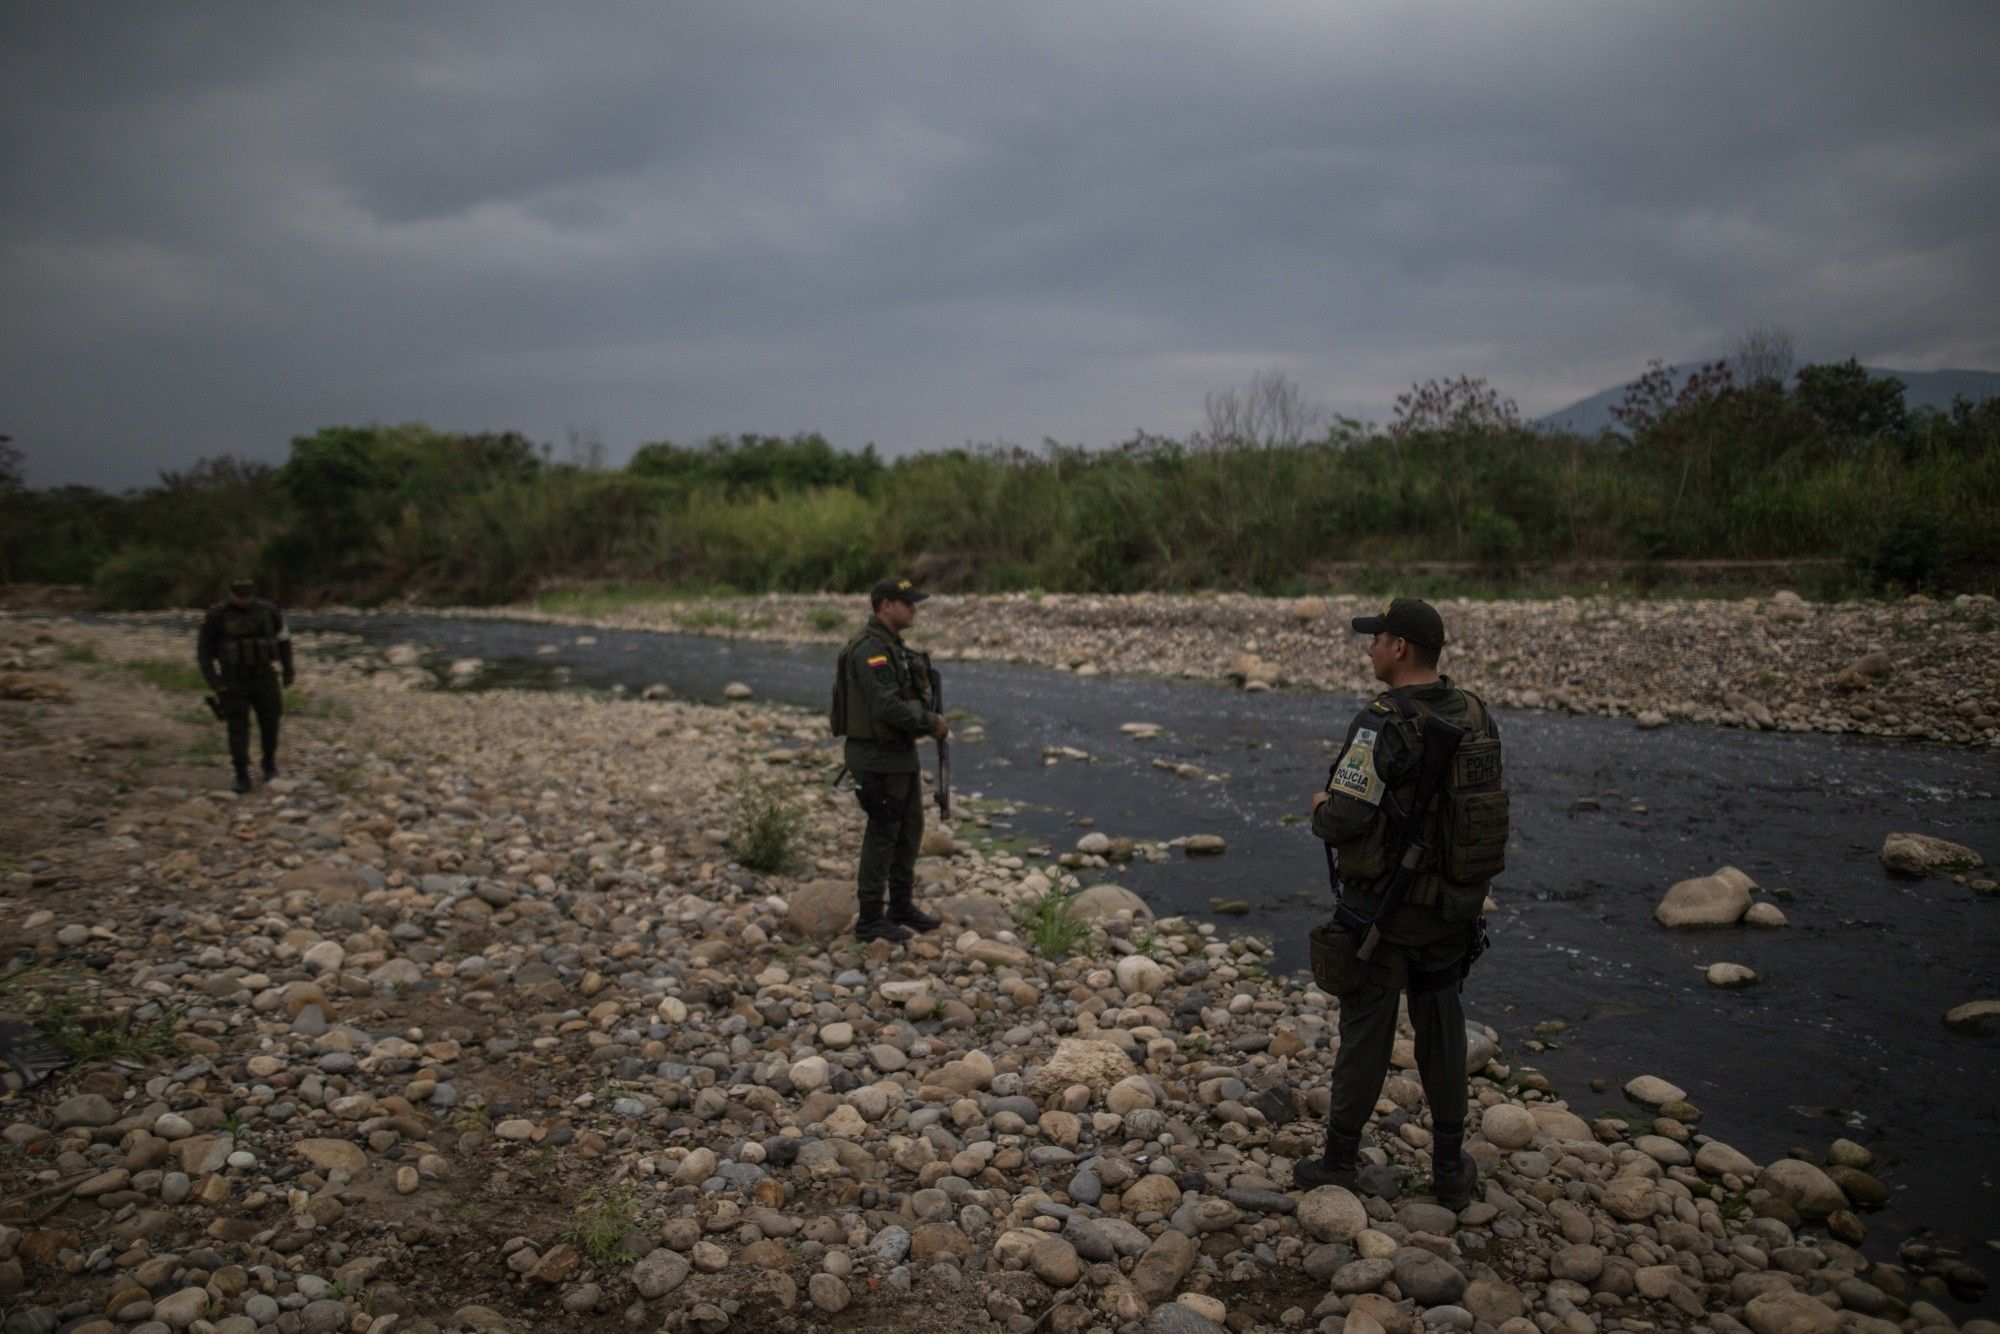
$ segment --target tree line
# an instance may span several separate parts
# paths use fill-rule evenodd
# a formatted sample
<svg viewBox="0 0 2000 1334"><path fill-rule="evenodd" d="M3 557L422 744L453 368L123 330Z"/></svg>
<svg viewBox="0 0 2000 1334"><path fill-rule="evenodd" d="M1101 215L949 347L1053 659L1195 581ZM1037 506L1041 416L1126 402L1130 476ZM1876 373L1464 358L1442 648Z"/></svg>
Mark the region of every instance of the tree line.
<svg viewBox="0 0 2000 1334"><path fill-rule="evenodd" d="M289 601L512 601L552 582L623 581L710 591L862 590L885 569L912 570L939 587L970 590L1134 591L1233 588L1282 594L1320 585L1329 565L1459 561L1497 578L1542 561L1839 557L1847 590L1908 591L1990 586L2000 559L2000 400L1912 410L1899 381L1871 376L1853 361L1789 369L1789 358L1740 356L1679 373L1655 365L1628 389L1611 428L1592 434L1537 429L1484 380L1432 380L1401 396L1386 427L1328 415L1281 375L1208 397L1207 427L1183 439L1143 433L1113 448L969 446L893 459L837 449L819 435L718 437L698 445L645 444L622 469L556 454L516 433L454 434L419 425L332 426L295 439L282 465L219 457L121 494L84 487L24 488L18 450L0 443L0 580L90 585L107 608L196 606L241 570Z"/></svg>

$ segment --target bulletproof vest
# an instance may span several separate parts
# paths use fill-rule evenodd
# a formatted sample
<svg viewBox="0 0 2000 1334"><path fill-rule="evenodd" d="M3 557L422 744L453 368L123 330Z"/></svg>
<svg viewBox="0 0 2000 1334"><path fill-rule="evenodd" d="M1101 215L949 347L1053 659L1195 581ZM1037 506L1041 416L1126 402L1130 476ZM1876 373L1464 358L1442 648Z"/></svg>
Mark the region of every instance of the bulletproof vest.
<svg viewBox="0 0 2000 1334"><path fill-rule="evenodd" d="M865 646L871 646L887 658L898 679L898 694L929 708L929 656L898 644L870 628L864 628L848 641L837 662L829 715L831 734L852 739L907 743L909 735L879 725L860 679L856 655Z"/></svg>
<svg viewBox="0 0 2000 1334"><path fill-rule="evenodd" d="M1404 902L1435 908L1446 920L1468 920L1477 915L1491 880L1503 871L1510 824L1509 799L1503 787L1502 743L1492 731L1483 702L1470 692L1458 690L1464 702L1466 736L1454 754L1445 787L1424 815L1421 832L1426 845ZM1397 832L1386 819L1375 821L1366 837L1340 849L1339 868L1343 878L1373 879L1387 874L1393 867ZM1431 705L1387 691L1380 699L1394 711L1393 725L1405 730L1412 756L1407 772L1389 787L1399 807L1407 810L1414 804L1422 745L1422 722Z"/></svg>
<svg viewBox="0 0 2000 1334"><path fill-rule="evenodd" d="M278 659L277 619L267 604L253 602L249 608L240 609L232 604L223 604L216 637L216 657L223 671L231 675L250 675L269 669Z"/></svg>

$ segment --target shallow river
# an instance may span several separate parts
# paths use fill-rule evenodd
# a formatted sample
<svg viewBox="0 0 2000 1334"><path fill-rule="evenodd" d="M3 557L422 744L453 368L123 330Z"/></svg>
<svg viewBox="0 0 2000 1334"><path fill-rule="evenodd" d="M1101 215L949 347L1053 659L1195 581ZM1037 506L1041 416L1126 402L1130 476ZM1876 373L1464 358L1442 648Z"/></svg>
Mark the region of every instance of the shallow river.
<svg viewBox="0 0 2000 1334"><path fill-rule="evenodd" d="M1914 883L1887 877L1875 857L1889 830L1926 831L2000 855L2000 765L1987 753L1922 744L1680 726L1642 733L1626 721L1501 710L1516 833L1490 925L1495 944L1466 987L1467 1012L1502 1032L1511 1061L1541 1068L1580 1112L1616 1107L1627 1078L1654 1073L1686 1088L1710 1132L1762 1160L1847 1135L1871 1147L1896 1198L1870 1221L1872 1254L1924 1223L1990 1273L2000 1222L2000 1039L1946 1031L1940 1016L1967 999L2000 996L2000 901L1939 877ZM1148 680L1088 679L1022 665L944 663L947 703L984 723L986 741L954 747L955 788L1027 805L1013 831L1061 850L1074 846L1081 815L1107 833L1149 840L1212 832L1228 840L1222 857L1134 865L1113 877L1157 906L1270 938L1284 967L1303 967L1305 934L1330 905L1321 846L1298 822L1359 699ZM601 688L665 683L684 699L720 700L725 683L744 681L763 699L823 709L837 649L493 621L387 616L298 618L298 624L352 632L377 645L413 641L444 660L474 655L494 665L488 683ZM1669 883L1726 864L1738 865L1779 901L1792 926L1675 933L1650 915ZM1764 982L1730 992L1707 986L1702 969L1718 959L1750 965ZM1156 756L1191 762L1225 781L1188 780L1153 766ZM1545 1019L1569 1025L1541 1054L1521 1046ZM1134 720L1162 725L1159 738L1136 742L1118 729ZM1047 746L1073 746L1093 759L1044 764ZM1248 900L1248 917L1213 917L1213 900Z"/></svg>

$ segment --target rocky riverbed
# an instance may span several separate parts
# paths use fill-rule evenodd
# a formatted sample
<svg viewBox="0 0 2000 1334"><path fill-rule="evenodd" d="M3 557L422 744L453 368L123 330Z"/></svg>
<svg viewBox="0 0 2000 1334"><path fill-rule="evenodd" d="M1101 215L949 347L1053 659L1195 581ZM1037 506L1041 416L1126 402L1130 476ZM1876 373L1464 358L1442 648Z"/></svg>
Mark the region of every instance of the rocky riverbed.
<svg viewBox="0 0 2000 1334"><path fill-rule="evenodd" d="M1983 594L1938 601L1920 595L1893 602L1814 603L1783 591L1761 598L1692 600L1568 597L1544 601L1451 599L1440 604L1451 639L1446 670L1481 685L1490 703L1631 718L1648 727L1683 721L1773 730L1830 732L2000 746L2000 602ZM1343 596L1285 599L1232 594L1014 595L936 596L926 603L912 639L951 658L1031 662L1075 671L1234 680L1254 690L1290 684L1341 693L1374 689L1348 627L1351 617L1379 610L1381 600ZM791 641L844 639L866 607L856 595L769 595L676 601L600 598L587 616L523 608L451 612Z"/></svg>
<svg viewBox="0 0 2000 1334"><path fill-rule="evenodd" d="M739 1329L1374 1330L1881 1330L1949 1327L1986 1288L1978 1267L1922 1241L1864 1256L1868 1209L1887 1196L1866 1147L1844 1140L1762 1165L1735 1151L1662 1070L1627 1087L1629 1114L1586 1121L1475 1028L1475 1153L1488 1173L1481 1199L1454 1215L1425 1196L1428 1130L1406 1042L1374 1122L1370 1177L1393 1197L1289 1189L1292 1161L1317 1149L1336 1009L1308 983L1269 973L1266 945L1151 914L1137 897L1100 886L1073 900L1093 931L1067 958L1045 957L1014 912L1075 880L1055 860L1001 850L973 818L931 843L920 873L949 926L908 946L855 946L843 912L859 823L849 800L825 789L823 724L796 709L496 690L471 695L408 688L430 678L366 652L325 655L307 638L282 779L239 801L225 794L213 722L149 682L188 656L185 632L0 622L0 660L16 673L1 705L0 967L33 966L0 989L0 1018L28 1018L92 1055L0 1109L0 1296L7 1330ZM746 774L800 815L800 861L783 874L746 870L731 842Z"/></svg>

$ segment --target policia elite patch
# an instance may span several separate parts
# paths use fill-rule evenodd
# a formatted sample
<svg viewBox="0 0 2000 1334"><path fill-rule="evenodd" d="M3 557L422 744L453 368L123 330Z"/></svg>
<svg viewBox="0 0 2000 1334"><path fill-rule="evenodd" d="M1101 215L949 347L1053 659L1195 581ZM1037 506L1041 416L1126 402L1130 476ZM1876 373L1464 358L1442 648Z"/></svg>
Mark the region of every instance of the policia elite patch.
<svg viewBox="0 0 2000 1334"><path fill-rule="evenodd" d="M1374 728L1359 727L1329 780L1329 791L1352 797L1369 805L1379 805L1386 787L1376 770L1374 755L1378 734Z"/></svg>

